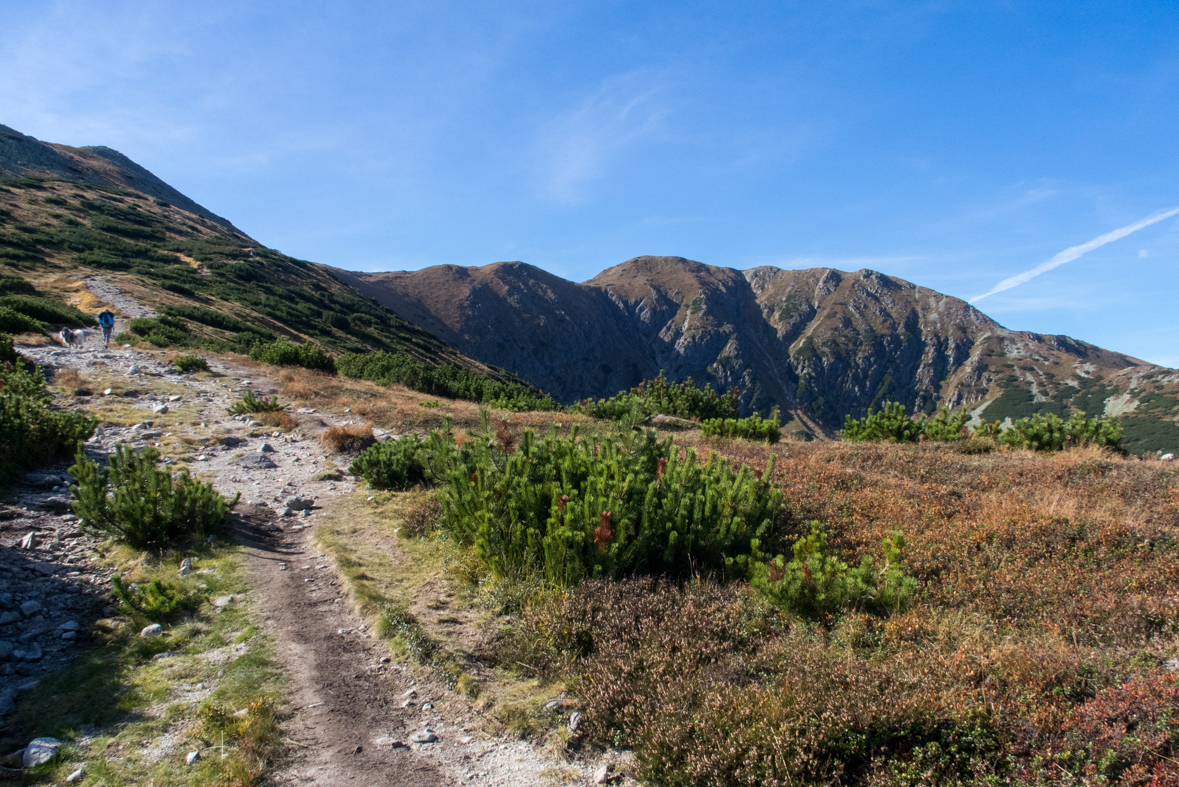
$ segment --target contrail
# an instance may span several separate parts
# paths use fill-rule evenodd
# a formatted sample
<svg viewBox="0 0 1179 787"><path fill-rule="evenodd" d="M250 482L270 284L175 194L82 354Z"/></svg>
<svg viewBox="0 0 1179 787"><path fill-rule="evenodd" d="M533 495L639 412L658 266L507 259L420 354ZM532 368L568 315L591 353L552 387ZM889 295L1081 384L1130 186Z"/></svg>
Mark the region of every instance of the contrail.
<svg viewBox="0 0 1179 787"><path fill-rule="evenodd" d="M1080 257L1088 252L1125 237L1139 230L1166 219L1179 213L1179 207L1162 210L1136 222L1102 235L1086 243L1071 247L1057 254L1049 260L1031 269L999 282L993 289L968 301L973 304L986 297L1015 287L1041 274Z"/></svg>

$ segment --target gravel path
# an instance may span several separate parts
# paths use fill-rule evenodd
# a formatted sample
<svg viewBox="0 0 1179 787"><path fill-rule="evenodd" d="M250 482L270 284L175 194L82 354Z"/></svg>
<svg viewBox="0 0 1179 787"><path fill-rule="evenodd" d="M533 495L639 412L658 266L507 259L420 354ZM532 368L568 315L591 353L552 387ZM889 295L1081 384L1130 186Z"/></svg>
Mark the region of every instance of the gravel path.
<svg viewBox="0 0 1179 787"><path fill-rule="evenodd" d="M20 352L49 369L69 367L104 380L116 375L127 381L126 402L144 417L134 426L101 428L87 448L94 455L109 453L121 441L137 448L179 436L192 446L191 466L225 494L243 493L236 514L253 599L288 676L291 717L286 725L288 736L299 744L292 762L270 778L276 784L351 785L493 785L497 787L588 783L596 763L586 761L577 767L519 740L499 739L480 732L481 721L470 705L439 685L414 681L413 670L392 663L387 646L372 636L352 613L330 561L315 548L312 534L322 514L356 489L352 477L340 473L314 437L332 423L347 423L353 416L305 411L294 413L300 427L287 436L225 415L225 408L249 387L263 395L277 393L272 381L254 371L208 359L215 377L180 375L164 359L128 349L104 351L94 346L74 352L50 347L20 347ZM0 707L20 682L71 657L73 646L60 627L78 605L94 618L110 577L88 565L82 554L93 547L63 514L66 496L48 487L23 491L28 508L0 529L0 538L6 546L31 529L44 534L54 550L31 557L6 550L0 574L41 584L35 563L60 559L51 580L63 586L41 591L51 602L51 612L22 618L22 627L46 633L45 662L30 669L20 661L7 682L0 681Z"/></svg>

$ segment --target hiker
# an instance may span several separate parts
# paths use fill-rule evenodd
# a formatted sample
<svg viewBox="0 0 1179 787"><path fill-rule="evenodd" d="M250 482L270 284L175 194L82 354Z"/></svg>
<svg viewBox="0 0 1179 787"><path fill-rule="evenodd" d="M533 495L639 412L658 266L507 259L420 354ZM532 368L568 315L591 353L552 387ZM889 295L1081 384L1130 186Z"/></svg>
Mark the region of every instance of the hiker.
<svg viewBox="0 0 1179 787"><path fill-rule="evenodd" d="M109 344L115 321L114 315L108 310L105 310L98 315L97 319L102 331L104 347L109 349Z"/></svg>

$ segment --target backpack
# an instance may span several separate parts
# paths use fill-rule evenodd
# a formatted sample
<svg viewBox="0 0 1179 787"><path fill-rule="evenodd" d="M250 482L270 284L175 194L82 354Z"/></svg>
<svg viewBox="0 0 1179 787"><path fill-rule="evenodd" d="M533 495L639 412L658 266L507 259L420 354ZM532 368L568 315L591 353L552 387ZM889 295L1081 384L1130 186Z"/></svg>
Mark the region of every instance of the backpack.
<svg viewBox="0 0 1179 787"><path fill-rule="evenodd" d="M113 327L115 320L113 314L108 311L103 311L98 317L99 324L104 327Z"/></svg>

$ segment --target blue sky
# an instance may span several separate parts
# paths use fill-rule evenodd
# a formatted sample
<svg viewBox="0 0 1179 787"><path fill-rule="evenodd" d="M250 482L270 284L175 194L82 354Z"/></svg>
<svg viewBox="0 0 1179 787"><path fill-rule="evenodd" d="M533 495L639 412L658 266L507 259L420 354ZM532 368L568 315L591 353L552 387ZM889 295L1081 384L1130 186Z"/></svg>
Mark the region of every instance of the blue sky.
<svg viewBox="0 0 1179 787"><path fill-rule="evenodd" d="M1173 2L902 2L816 3L594 2L121 2L6 3L1 19L0 122L47 141L115 147L263 243L293 255L350 269L389 270L520 259L577 281L638 254L675 254L722 266L873 268L969 300L1082 244L1179 204L1179 4ZM1160 363L1179 367L1179 216L1170 216L976 303L1010 329L1061 333Z"/></svg>

